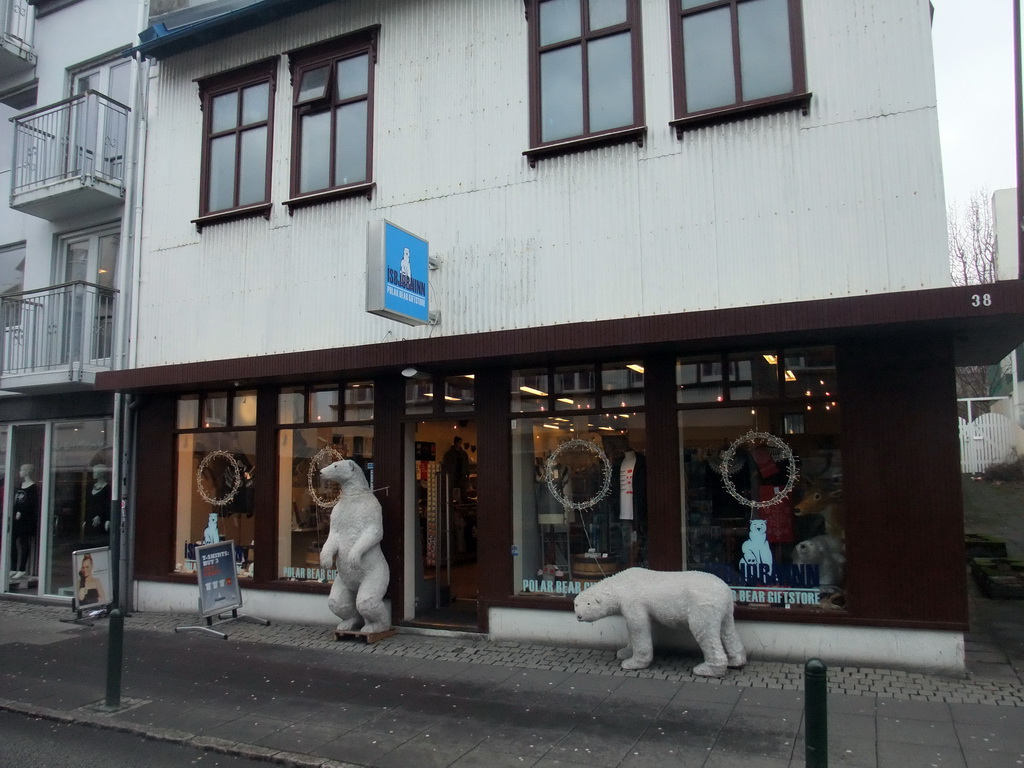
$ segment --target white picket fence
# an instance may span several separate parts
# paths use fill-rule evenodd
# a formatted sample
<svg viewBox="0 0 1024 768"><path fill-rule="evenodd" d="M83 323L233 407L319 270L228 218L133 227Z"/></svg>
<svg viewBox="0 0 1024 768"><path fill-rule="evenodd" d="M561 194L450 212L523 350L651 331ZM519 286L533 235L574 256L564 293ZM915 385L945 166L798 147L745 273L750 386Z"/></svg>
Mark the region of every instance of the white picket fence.
<svg viewBox="0 0 1024 768"><path fill-rule="evenodd" d="M991 465L1005 461L1013 457L1015 445L1015 425L1009 418L998 413L986 413L969 422L962 418L958 418L961 455L961 471L965 473L981 473Z"/></svg>

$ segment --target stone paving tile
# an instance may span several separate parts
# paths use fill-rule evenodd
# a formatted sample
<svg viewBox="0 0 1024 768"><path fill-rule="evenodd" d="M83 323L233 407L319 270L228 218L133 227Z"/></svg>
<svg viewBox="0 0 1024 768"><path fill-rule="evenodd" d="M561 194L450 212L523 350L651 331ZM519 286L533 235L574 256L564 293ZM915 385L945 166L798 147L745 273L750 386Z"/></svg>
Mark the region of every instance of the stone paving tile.
<svg viewBox="0 0 1024 768"><path fill-rule="evenodd" d="M539 758L533 756L521 755L492 751L478 748L468 752L452 764L450 768L532 768Z"/></svg>
<svg viewBox="0 0 1024 768"><path fill-rule="evenodd" d="M890 745L887 749L879 754L878 768L903 768L933 766L941 766L941 768L969 768L959 747L926 745L899 743Z"/></svg>

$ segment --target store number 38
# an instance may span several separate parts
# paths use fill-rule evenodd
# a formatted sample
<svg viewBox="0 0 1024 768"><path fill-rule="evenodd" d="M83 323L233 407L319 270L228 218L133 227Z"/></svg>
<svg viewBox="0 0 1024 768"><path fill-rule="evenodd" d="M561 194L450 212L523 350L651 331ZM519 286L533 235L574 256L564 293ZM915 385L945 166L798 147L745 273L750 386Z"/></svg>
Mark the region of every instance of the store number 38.
<svg viewBox="0 0 1024 768"><path fill-rule="evenodd" d="M973 294L971 298L971 306L976 307L987 307L992 306L993 303L991 294Z"/></svg>

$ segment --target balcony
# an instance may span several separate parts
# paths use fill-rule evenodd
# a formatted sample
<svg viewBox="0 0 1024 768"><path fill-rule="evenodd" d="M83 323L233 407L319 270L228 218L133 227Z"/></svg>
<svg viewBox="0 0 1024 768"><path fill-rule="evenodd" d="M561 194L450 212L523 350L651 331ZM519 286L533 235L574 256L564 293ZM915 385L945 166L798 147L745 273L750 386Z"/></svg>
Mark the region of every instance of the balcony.
<svg viewBox="0 0 1024 768"><path fill-rule="evenodd" d="M0 92L8 92L31 81L36 61L36 57L33 49L34 27L34 12L27 0L0 0Z"/></svg>
<svg viewBox="0 0 1024 768"><path fill-rule="evenodd" d="M6 295L0 298L0 390L38 393L68 391L93 387L97 372L112 368L116 301L116 291L90 283L77 281L55 286Z"/></svg>
<svg viewBox="0 0 1024 768"><path fill-rule="evenodd" d="M10 205L13 209L52 221L123 205L127 133L129 108L100 93L90 90L66 100L22 114L13 119L15 131Z"/></svg>

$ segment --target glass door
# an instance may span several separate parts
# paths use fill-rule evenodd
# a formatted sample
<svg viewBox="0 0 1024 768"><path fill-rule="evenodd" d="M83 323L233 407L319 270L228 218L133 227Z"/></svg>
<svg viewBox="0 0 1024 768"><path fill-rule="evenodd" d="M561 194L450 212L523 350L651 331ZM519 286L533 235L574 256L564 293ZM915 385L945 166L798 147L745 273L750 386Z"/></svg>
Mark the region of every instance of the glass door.
<svg viewBox="0 0 1024 768"><path fill-rule="evenodd" d="M43 521L44 488L40 480L45 454L46 425L41 424L15 426L12 430L11 445L5 483L5 505L8 509L9 527L9 566L7 592L40 593L40 555L48 533Z"/></svg>
<svg viewBox="0 0 1024 768"><path fill-rule="evenodd" d="M72 350L81 350L81 359L100 365L109 364L114 338L114 295L120 236L119 230L107 230L82 235L66 239L62 244L58 280L66 283L83 282L91 285L70 287L67 301L70 318L70 342Z"/></svg>
<svg viewBox="0 0 1024 768"><path fill-rule="evenodd" d="M10 593L72 597L75 586L72 559L73 551L108 546L111 492L112 419L90 419L40 424L15 425L9 428L10 438L4 441L4 508L6 515L4 554L7 562L4 589ZM9 429L2 428L0 436Z"/></svg>
<svg viewBox="0 0 1024 768"><path fill-rule="evenodd" d="M476 423L463 419L454 421L420 421L409 431L412 436L410 478L411 490L408 495L415 507L415 514L408 518L416 521L407 532L407 539L415 542L413 568L405 572L414 584L412 625L471 630L477 630L478 569L477 552Z"/></svg>

